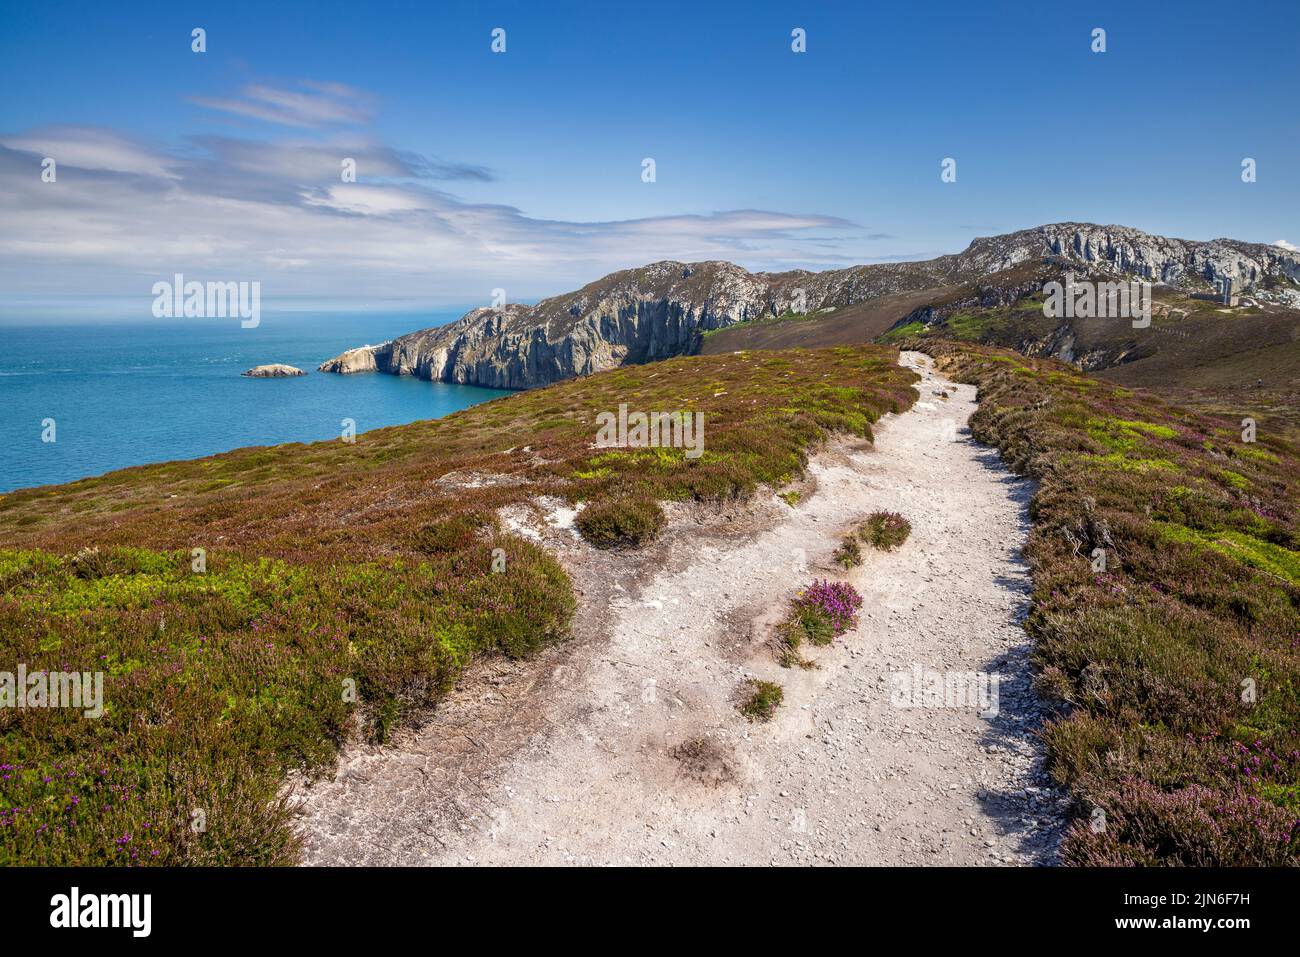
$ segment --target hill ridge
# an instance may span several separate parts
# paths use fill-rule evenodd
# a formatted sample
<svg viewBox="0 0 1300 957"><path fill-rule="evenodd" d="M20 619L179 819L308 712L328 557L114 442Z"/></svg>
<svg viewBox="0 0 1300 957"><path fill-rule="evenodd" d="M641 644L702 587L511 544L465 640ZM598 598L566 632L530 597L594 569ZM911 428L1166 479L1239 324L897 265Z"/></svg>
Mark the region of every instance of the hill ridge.
<svg viewBox="0 0 1300 957"><path fill-rule="evenodd" d="M1188 290L1206 289L1225 276L1263 300L1300 306L1300 253L1277 246L1226 239L1192 241L1163 237L1125 226L1064 222L974 239L962 252L914 262L865 264L827 271L752 272L722 259L693 263L664 260L611 273L576 290L548 297L531 306L517 303L473 309L449 325L416 331L379 345L349 350L320 364L319 371L342 373L371 371L498 388L530 388L627 364L658 360L696 351L703 333L763 317L855 305L891 295L949 287L984 279L1022 265L1052 259L1059 265L1126 274Z"/></svg>

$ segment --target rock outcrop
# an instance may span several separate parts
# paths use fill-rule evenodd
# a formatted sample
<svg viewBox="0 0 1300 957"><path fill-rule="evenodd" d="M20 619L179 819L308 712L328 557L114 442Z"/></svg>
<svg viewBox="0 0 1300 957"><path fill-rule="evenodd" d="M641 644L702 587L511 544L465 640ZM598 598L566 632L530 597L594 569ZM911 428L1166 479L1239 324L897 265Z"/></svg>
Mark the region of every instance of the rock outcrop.
<svg viewBox="0 0 1300 957"><path fill-rule="evenodd" d="M964 252L921 262L874 264L822 272L751 273L729 262L662 262L611 274L576 291L543 300L534 306L516 304L473 310L454 323L405 335L384 344L356 348L321 364L320 371L344 373L377 371L432 380L511 389L529 388L630 363L641 363L692 352L703 332L762 317L856 304L894 293L948 288L971 283L1022 264L1051 259L1068 266L1132 275L1193 290L1209 289L1221 277L1233 278L1236 288L1267 300L1300 302L1300 254L1282 247L1220 239L1205 243L1165 238L1126 227L1063 222L973 241Z"/></svg>
<svg viewBox="0 0 1300 957"><path fill-rule="evenodd" d="M245 377L259 377L270 378L302 376L308 374L302 370L286 364L275 363L257 366L242 373Z"/></svg>
<svg viewBox="0 0 1300 957"><path fill-rule="evenodd" d="M392 344L385 343L379 346L363 346L349 350L319 366L317 371L345 374L376 371L378 367L376 360L377 352Z"/></svg>

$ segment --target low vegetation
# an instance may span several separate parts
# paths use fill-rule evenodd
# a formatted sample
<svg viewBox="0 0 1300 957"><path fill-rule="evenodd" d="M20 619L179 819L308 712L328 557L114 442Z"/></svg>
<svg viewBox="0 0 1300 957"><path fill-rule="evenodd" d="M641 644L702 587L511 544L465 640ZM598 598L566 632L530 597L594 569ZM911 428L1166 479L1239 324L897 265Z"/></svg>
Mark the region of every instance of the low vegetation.
<svg viewBox="0 0 1300 957"><path fill-rule="evenodd" d="M749 329L756 326L764 326L785 323L809 321L833 311L830 307L801 312L790 309L776 315L766 315L736 323L721 328L704 330L701 336L704 340L726 330L737 329Z"/></svg>
<svg viewBox="0 0 1300 957"><path fill-rule="evenodd" d="M850 583L816 580L791 600L787 613L777 627L776 634L780 649L780 660L783 666L811 667L811 663L803 659L799 651L804 642L819 646L826 645L856 625L858 612L863 602L862 597Z"/></svg>
<svg viewBox="0 0 1300 957"><path fill-rule="evenodd" d="M586 540L598 547L607 548L622 546L639 547L654 539L667 521L659 501L645 496L628 496L594 503L583 510L576 520L577 527Z"/></svg>
<svg viewBox="0 0 1300 957"><path fill-rule="evenodd" d="M865 542L875 548L884 551L892 551L901 546L911 534L911 523L898 513L879 511L871 514L858 530L859 537Z"/></svg>
<svg viewBox="0 0 1300 957"><path fill-rule="evenodd" d="M1063 846L1064 860L1076 865L1300 865L1300 525L1297 520L1300 446L1282 419L1259 418L1255 442L1243 441L1243 419L1259 414L1244 401L1230 418L1080 375L1066 365L971 345L915 340L911 344L937 357L941 370L979 387L980 408L970 421L975 439L997 446L1010 467L1040 481L1030 509L1034 525L1026 551L1034 572L1033 608L1025 626L1035 639L1039 686L1062 710L1044 729L1053 774L1076 795L1079 816Z"/></svg>
<svg viewBox="0 0 1300 957"><path fill-rule="evenodd" d="M857 533L850 533L844 536L832 557L834 561L847 569L861 565L862 555Z"/></svg>
<svg viewBox="0 0 1300 957"><path fill-rule="evenodd" d="M773 718L778 707L784 702L784 692L782 686L770 681L751 679L746 684L743 699L739 707L740 712L752 722L767 722Z"/></svg>
<svg viewBox="0 0 1300 957"><path fill-rule="evenodd" d="M209 458L128 469L62 486L22 490L0 497L0 670L104 672L104 714L93 720L72 709L0 709L0 864L284 864L297 859L289 811L279 798L287 772L324 773L349 735L384 741L393 728L436 703L478 655L521 655L565 635L576 605L570 581L552 556L499 521L500 511L542 500L582 507L576 524L595 545L629 547L649 541L662 525L663 500L713 502L744 497L763 483L777 488L801 475L810 447L834 431L870 439L872 422L915 401L914 375L898 367L889 348L860 347L681 359L622 369L504 398L440 419L362 433L352 445L341 441L243 449ZM598 416L623 404L642 411L701 410L706 420L703 456L689 460L679 448L594 448Z"/></svg>
<svg viewBox="0 0 1300 957"><path fill-rule="evenodd" d="M861 541L881 551L891 551L901 546L910 534L911 524L898 513L879 511L873 513L855 529L844 537L833 556L833 560L848 569L862 564Z"/></svg>

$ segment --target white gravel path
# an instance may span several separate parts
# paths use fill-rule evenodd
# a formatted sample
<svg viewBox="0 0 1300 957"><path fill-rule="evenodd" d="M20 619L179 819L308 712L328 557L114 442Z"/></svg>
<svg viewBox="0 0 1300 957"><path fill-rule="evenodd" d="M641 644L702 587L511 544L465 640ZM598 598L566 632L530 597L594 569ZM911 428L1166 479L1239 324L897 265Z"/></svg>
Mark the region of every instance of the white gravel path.
<svg viewBox="0 0 1300 957"><path fill-rule="evenodd" d="M954 385L934 372L927 356L905 352L904 362L922 372L921 399L908 413L877 423L875 447L835 447L815 456L809 470L816 489L793 509L775 498L734 518L734 529L693 526L684 510L664 543L634 559L593 554L566 529L537 523L573 570L583 599L578 638L528 662L485 665L422 727L388 748L353 748L335 777L301 796L308 863L555 864L1050 864L1059 838L1062 798L1047 785L1033 729L1041 717L1029 688L1028 640L1017 622L1026 610L1029 579L1019 551L1028 529L1029 484L1004 471L995 452L971 442L964 424L975 407L973 386ZM767 639L787 600L814 577L847 578L866 597L860 626L828 647L808 650L815 670L779 667ZM933 672L995 673L1000 679L997 715L969 707L900 708L891 700L892 674L918 666ZM890 555L864 548L865 565L845 573L829 561L842 534L873 510L899 511L914 527L907 544ZM749 724L735 710L738 689L751 675L779 682L785 688L785 704L770 724Z"/></svg>

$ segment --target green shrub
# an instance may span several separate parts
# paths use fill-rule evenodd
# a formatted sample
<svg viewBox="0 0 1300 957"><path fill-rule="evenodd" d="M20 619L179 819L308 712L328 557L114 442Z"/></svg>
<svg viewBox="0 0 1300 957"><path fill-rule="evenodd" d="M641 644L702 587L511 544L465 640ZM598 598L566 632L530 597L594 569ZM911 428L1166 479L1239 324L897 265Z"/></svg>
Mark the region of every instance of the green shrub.
<svg viewBox="0 0 1300 957"><path fill-rule="evenodd" d="M482 515L471 512L458 514L446 519L428 524L416 532L414 544L416 549L427 554L458 552L470 547L477 539L478 533L488 522Z"/></svg>
<svg viewBox="0 0 1300 957"><path fill-rule="evenodd" d="M638 547L655 539L666 522L666 517L658 501L643 497L627 497L592 504L581 511L576 520L577 528L587 541L598 548Z"/></svg>
<svg viewBox="0 0 1300 957"><path fill-rule="evenodd" d="M747 691L739 707L740 712L750 721L766 722L771 720L777 709L783 702L784 695L783 688L774 682L752 679L747 682Z"/></svg>
<svg viewBox="0 0 1300 957"><path fill-rule="evenodd" d="M851 534L844 537L833 556L833 560L846 568L851 568L861 564L862 559L860 547L856 536Z"/></svg>
<svg viewBox="0 0 1300 957"><path fill-rule="evenodd" d="M907 520L897 513L882 511L871 514L859 529L859 535L863 541L880 550L889 551L896 549L904 543L910 534L911 526Z"/></svg>

